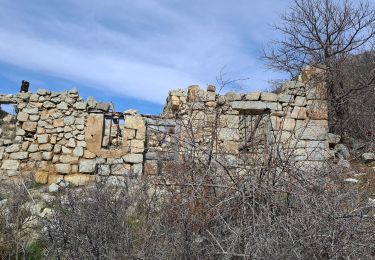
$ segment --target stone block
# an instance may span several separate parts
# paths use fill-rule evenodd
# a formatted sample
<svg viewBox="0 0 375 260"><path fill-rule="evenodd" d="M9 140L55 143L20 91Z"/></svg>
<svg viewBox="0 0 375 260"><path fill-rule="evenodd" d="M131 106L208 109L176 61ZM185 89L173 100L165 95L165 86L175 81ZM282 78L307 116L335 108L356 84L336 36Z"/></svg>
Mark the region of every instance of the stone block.
<svg viewBox="0 0 375 260"><path fill-rule="evenodd" d="M72 174L64 176L64 180L69 183L76 186L83 186L88 184L92 181L92 177L89 175L85 174L81 174L77 173L78 174Z"/></svg>
<svg viewBox="0 0 375 260"><path fill-rule="evenodd" d="M306 108L307 114L310 119L319 120L328 120L328 110L327 101L323 100L310 100L308 101L307 102L307 106Z"/></svg>
<svg viewBox="0 0 375 260"><path fill-rule="evenodd" d="M53 126L56 127L64 127L65 123L64 125L64 118L60 118L53 121Z"/></svg>
<svg viewBox="0 0 375 260"><path fill-rule="evenodd" d="M227 128L233 128L237 129L239 128L239 124L240 120L238 115L221 115L219 119L220 124L219 122L220 127Z"/></svg>
<svg viewBox="0 0 375 260"><path fill-rule="evenodd" d="M143 154L127 154L122 157L125 162L130 163L142 163L143 161Z"/></svg>
<svg viewBox="0 0 375 260"><path fill-rule="evenodd" d="M246 110L255 114L258 113L263 113L267 110L275 111L276 110L282 110L282 108L280 104L276 102L271 102L253 101L235 101L230 103L233 109L238 110Z"/></svg>
<svg viewBox="0 0 375 260"><path fill-rule="evenodd" d="M78 163L79 159L78 157L70 155L68 155L64 154L60 156L59 160L61 163L70 164L74 164Z"/></svg>
<svg viewBox="0 0 375 260"><path fill-rule="evenodd" d="M9 156L10 159L19 160L23 160L28 158L28 152L14 152L16 153L11 153Z"/></svg>
<svg viewBox="0 0 375 260"><path fill-rule="evenodd" d="M35 132L37 127L37 122L26 121L28 122L24 122L22 125L22 129L24 129L26 131L31 132Z"/></svg>
<svg viewBox="0 0 375 260"><path fill-rule="evenodd" d="M131 170L131 166L128 164L113 164L115 165L111 165L111 171L112 175L129 175Z"/></svg>
<svg viewBox="0 0 375 260"><path fill-rule="evenodd" d="M131 140L130 143L130 152L133 153L143 153L144 151L144 141L142 140Z"/></svg>
<svg viewBox="0 0 375 260"><path fill-rule="evenodd" d="M94 173L96 169L96 162L95 160L85 159L81 159L79 163L79 172L84 173Z"/></svg>
<svg viewBox="0 0 375 260"><path fill-rule="evenodd" d="M66 145L67 147L74 148L76 147L76 143L74 138L70 138L67 144Z"/></svg>
<svg viewBox="0 0 375 260"><path fill-rule="evenodd" d="M29 156L29 160L34 161L41 161L42 159L41 153L39 152L32 152L34 153L30 153Z"/></svg>
<svg viewBox="0 0 375 260"><path fill-rule="evenodd" d="M53 156L53 153L51 152L42 152L42 159L46 161L48 161L52 160Z"/></svg>
<svg viewBox="0 0 375 260"><path fill-rule="evenodd" d="M85 102L77 102L75 103L74 103L73 107L76 109L81 110L85 110L87 106L87 103Z"/></svg>
<svg viewBox="0 0 375 260"><path fill-rule="evenodd" d="M151 160L147 160L144 164L144 174L149 175L157 175L158 173L158 166L157 161Z"/></svg>
<svg viewBox="0 0 375 260"><path fill-rule="evenodd" d="M29 115L27 113L23 112L19 112L17 115L17 120L21 122L25 122L28 121Z"/></svg>
<svg viewBox="0 0 375 260"><path fill-rule="evenodd" d="M250 92L245 95L245 100L254 101L256 101L260 99L260 92Z"/></svg>
<svg viewBox="0 0 375 260"><path fill-rule="evenodd" d="M48 176L49 176L48 172L44 171L42 171L38 170L34 175L34 180L36 183L43 184L47 184L48 182Z"/></svg>
<svg viewBox="0 0 375 260"><path fill-rule="evenodd" d="M36 107L26 107L28 108L24 108L23 111L23 112L28 114L31 115L37 115L39 113L39 109Z"/></svg>
<svg viewBox="0 0 375 260"><path fill-rule="evenodd" d="M56 103L55 105L54 103L49 101L45 101L43 104L43 107L46 108L55 108L56 107Z"/></svg>
<svg viewBox="0 0 375 260"><path fill-rule="evenodd" d="M59 163L55 164L55 169L57 173L67 174L71 173L71 165L66 163Z"/></svg>
<svg viewBox="0 0 375 260"><path fill-rule="evenodd" d="M13 144L9 146L8 145L5 149L5 152L10 153L18 152L20 150L21 146L20 144Z"/></svg>
<svg viewBox="0 0 375 260"><path fill-rule="evenodd" d="M62 103L57 104L57 109L63 110L67 110L68 109L68 105L64 102L60 102Z"/></svg>
<svg viewBox="0 0 375 260"><path fill-rule="evenodd" d="M142 175L143 167L142 163L138 163L140 164L133 164L131 167L131 172L137 176L138 176Z"/></svg>
<svg viewBox="0 0 375 260"><path fill-rule="evenodd" d="M84 153L83 157L87 159L93 159L97 156L95 154L87 150L85 150Z"/></svg>
<svg viewBox="0 0 375 260"><path fill-rule="evenodd" d="M18 160L3 160L2 164L1 169L8 170L18 170L20 163Z"/></svg>
<svg viewBox="0 0 375 260"><path fill-rule="evenodd" d="M301 107L306 106L306 97L301 96L297 96L294 101L294 105L296 106L300 106Z"/></svg>
<svg viewBox="0 0 375 260"><path fill-rule="evenodd" d="M308 140L325 140L328 132L328 122L325 120L296 120L296 128L295 135L297 139Z"/></svg>
<svg viewBox="0 0 375 260"><path fill-rule="evenodd" d="M274 93L263 92L262 94L261 92L261 97L260 97L262 101L267 101L276 102L278 99L278 95Z"/></svg>
<svg viewBox="0 0 375 260"><path fill-rule="evenodd" d="M236 92L230 91L231 92L227 92L225 95L225 99L228 101L234 101L241 100L241 96L240 94Z"/></svg>
<svg viewBox="0 0 375 260"><path fill-rule="evenodd" d="M50 139L48 134L42 134L37 136L37 140L39 144L43 144L48 143Z"/></svg>
<svg viewBox="0 0 375 260"><path fill-rule="evenodd" d="M42 151L48 151L48 152L53 150L53 145L49 143L45 143L47 144L43 144L39 145L39 150Z"/></svg>
<svg viewBox="0 0 375 260"><path fill-rule="evenodd" d="M306 109L305 107L301 107L295 106L293 109L292 114L291 112L291 117L295 119L305 119L307 118L307 114Z"/></svg>
<svg viewBox="0 0 375 260"><path fill-rule="evenodd" d="M101 175L105 176L109 176L111 172L110 166L106 164L100 164L102 165L98 165L98 174Z"/></svg>
<svg viewBox="0 0 375 260"><path fill-rule="evenodd" d="M278 101L283 103L292 104L294 100L294 95L291 95L282 93L278 95Z"/></svg>
<svg viewBox="0 0 375 260"><path fill-rule="evenodd" d="M126 116L125 119L125 128L135 129L139 129L144 128L145 124L145 123L143 118L139 116Z"/></svg>
<svg viewBox="0 0 375 260"><path fill-rule="evenodd" d="M78 147L74 148L73 153L74 156L81 157L83 156L84 151L83 147L77 146Z"/></svg>

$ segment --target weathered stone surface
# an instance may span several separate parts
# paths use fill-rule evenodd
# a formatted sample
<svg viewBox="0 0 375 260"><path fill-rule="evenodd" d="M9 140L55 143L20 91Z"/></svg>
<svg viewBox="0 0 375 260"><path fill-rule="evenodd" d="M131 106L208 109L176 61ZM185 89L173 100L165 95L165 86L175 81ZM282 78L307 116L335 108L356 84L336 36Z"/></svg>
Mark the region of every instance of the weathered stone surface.
<svg viewBox="0 0 375 260"><path fill-rule="evenodd" d="M19 168L20 162L17 160L3 160L2 164L1 169L10 170L17 170Z"/></svg>
<svg viewBox="0 0 375 260"><path fill-rule="evenodd" d="M92 159L96 157L97 156L93 153L87 150L85 150L84 153L83 157L87 159Z"/></svg>
<svg viewBox="0 0 375 260"><path fill-rule="evenodd" d="M38 143L41 144L48 143L50 139L49 140L49 135L47 134L41 134L43 135L38 135L37 138Z"/></svg>
<svg viewBox="0 0 375 260"><path fill-rule="evenodd" d="M51 152L42 152L42 159L46 161L48 161L52 160L53 156L53 153Z"/></svg>
<svg viewBox="0 0 375 260"><path fill-rule="evenodd" d="M74 156L81 157L83 156L84 151L83 147L77 146L78 147L74 148L73 153Z"/></svg>
<svg viewBox="0 0 375 260"><path fill-rule="evenodd" d="M68 109L68 105L64 102L60 102L62 103L57 104L57 109L63 110L67 110Z"/></svg>
<svg viewBox="0 0 375 260"><path fill-rule="evenodd" d="M8 145L5 149L5 152L10 153L18 152L20 150L21 146L20 144L13 144L9 146Z"/></svg>
<svg viewBox="0 0 375 260"><path fill-rule="evenodd" d="M122 157L125 162L130 163L139 163L143 162L143 154L127 154Z"/></svg>
<svg viewBox="0 0 375 260"><path fill-rule="evenodd" d="M16 153L11 153L9 157L10 159L19 160L23 160L28 158L28 152L14 152Z"/></svg>
<svg viewBox="0 0 375 260"><path fill-rule="evenodd" d="M297 96L294 101L294 105L297 106L298 106L302 107L306 105L306 97L298 96Z"/></svg>
<svg viewBox="0 0 375 260"><path fill-rule="evenodd" d="M86 185L91 182L92 179L90 175L86 174L82 174L77 173L73 174L70 174L65 176L64 179L65 181L70 183L76 186L81 186Z"/></svg>
<svg viewBox="0 0 375 260"><path fill-rule="evenodd" d="M239 131L237 129L221 128L219 129L218 130L218 138L219 140L230 141L239 141L240 137L239 135Z"/></svg>
<svg viewBox="0 0 375 260"><path fill-rule="evenodd" d="M53 150L53 145L49 143L45 143L47 144L43 144L39 145L39 150L42 151L47 151L49 152Z"/></svg>
<svg viewBox="0 0 375 260"><path fill-rule="evenodd" d="M74 148L76 147L76 143L74 138L70 138L67 144L66 145L67 147Z"/></svg>
<svg viewBox="0 0 375 260"><path fill-rule="evenodd" d="M55 169L57 173L67 174L71 173L71 165L66 163L57 163L59 164L55 164Z"/></svg>
<svg viewBox="0 0 375 260"><path fill-rule="evenodd" d="M276 102L278 98L278 95L274 93L263 92L262 94L261 92L261 100L263 101L267 101Z"/></svg>
<svg viewBox="0 0 375 260"><path fill-rule="evenodd" d="M98 165L98 173L99 175L108 176L111 174L111 170L109 165L105 164L100 164L102 165Z"/></svg>
<svg viewBox="0 0 375 260"><path fill-rule="evenodd" d="M232 101L241 100L241 95L239 93L235 92L230 91L232 92L227 92L225 95L225 99L228 101Z"/></svg>
<svg viewBox="0 0 375 260"><path fill-rule="evenodd" d="M297 119L307 119L307 114L306 109L305 107L301 107L295 106L293 109L291 116L292 118Z"/></svg>
<svg viewBox="0 0 375 260"><path fill-rule="evenodd" d="M231 103L232 108L236 110L247 110L251 112L258 113L256 112L262 113L267 110L281 110L281 105L276 102L269 102L255 101L251 102L245 101L235 101Z"/></svg>
<svg viewBox="0 0 375 260"><path fill-rule="evenodd" d="M39 109L36 107L26 107L28 108L24 108L23 111L23 112L28 114L31 115L37 115L39 113Z"/></svg>
<svg viewBox="0 0 375 260"><path fill-rule="evenodd" d="M78 157L70 155L66 155L64 154L62 155L61 155L59 159L61 163L68 164L73 164L78 163L79 159Z"/></svg>
<svg viewBox="0 0 375 260"><path fill-rule="evenodd" d="M278 95L278 101L281 102L289 104L292 104L294 100L294 95L291 95L282 93Z"/></svg>
<svg viewBox="0 0 375 260"><path fill-rule="evenodd" d="M81 159L79 163L79 172L84 173L94 173L96 169L96 161L94 160L85 159Z"/></svg>
<svg viewBox="0 0 375 260"><path fill-rule="evenodd" d="M142 140L131 140L130 143L130 152L133 153L143 153L144 149L144 141Z"/></svg>
<svg viewBox="0 0 375 260"><path fill-rule="evenodd" d="M260 99L260 92L250 92L245 95L245 100L254 101L256 101Z"/></svg>
<svg viewBox="0 0 375 260"><path fill-rule="evenodd" d="M46 100L43 104L43 107L46 108L53 108L57 106L52 102L48 101L47 101Z"/></svg>
<svg viewBox="0 0 375 260"><path fill-rule="evenodd" d="M43 184L47 184L48 180L48 174L49 176L48 172L44 171L42 171L38 170L34 175L34 179L36 183Z"/></svg>
<svg viewBox="0 0 375 260"><path fill-rule="evenodd" d="M362 160L366 163L369 163L375 161L375 154L373 153L365 153L361 155Z"/></svg>
<svg viewBox="0 0 375 260"><path fill-rule="evenodd" d="M77 102L72 106L76 109L81 110L85 110L87 106L87 103L85 102Z"/></svg>
<svg viewBox="0 0 375 260"><path fill-rule="evenodd" d="M48 190L51 194L52 193L58 192L60 187L55 183L53 183L48 186Z"/></svg>
<svg viewBox="0 0 375 260"><path fill-rule="evenodd" d="M73 116L68 116L64 118L64 124L65 126L69 126L73 124L74 124L75 120L75 117Z"/></svg>
<svg viewBox="0 0 375 260"><path fill-rule="evenodd" d="M350 153L348 148L343 144L338 144L335 146L335 150L338 155L339 159L341 156L341 158L346 160L350 158Z"/></svg>
<svg viewBox="0 0 375 260"><path fill-rule="evenodd" d="M114 175L127 175L129 174L131 169L130 170L130 165L128 164L113 164L115 165L111 165L111 173Z"/></svg>
<svg viewBox="0 0 375 260"><path fill-rule="evenodd" d="M37 127L37 123L36 122L32 122L29 121L25 122L22 124L22 129L24 129L26 131L31 132L35 132Z"/></svg>
<svg viewBox="0 0 375 260"><path fill-rule="evenodd" d="M125 126L126 128L135 129L139 129L144 128L145 123L144 122L143 118L139 116L129 116L125 118Z"/></svg>
<svg viewBox="0 0 375 260"><path fill-rule="evenodd" d="M23 112L19 112L17 115L17 120L21 122L25 122L28 121L29 115L27 113Z"/></svg>
<svg viewBox="0 0 375 260"><path fill-rule="evenodd" d="M308 140L325 140L328 132L328 125L327 121L323 120L312 120L308 121L302 120L296 120L296 130L295 135L297 139Z"/></svg>

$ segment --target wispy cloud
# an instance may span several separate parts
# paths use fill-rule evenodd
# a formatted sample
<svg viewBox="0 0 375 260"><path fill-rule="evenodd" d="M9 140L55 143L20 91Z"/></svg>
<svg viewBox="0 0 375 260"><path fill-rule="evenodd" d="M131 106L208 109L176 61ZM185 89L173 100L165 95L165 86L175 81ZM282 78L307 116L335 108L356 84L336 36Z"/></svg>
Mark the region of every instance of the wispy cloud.
<svg viewBox="0 0 375 260"><path fill-rule="evenodd" d="M215 77L223 66L227 68L232 78L249 77L250 81L246 83L248 89L265 88L267 80L274 76L265 71L259 58L262 45L274 35L269 25L277 20L277 14L289 2L270 0L259 3L242 0L233 2L224 0L219 1L197 0L183 2L170 0L162 1L99 1L95 0L67 1L14 1L0 0L0 61L14 66L44 74L72 80L90 86L94 89L105 89L114 94L142 99L162 104L169 89L187 86L191 84L201 84L214 83Z"/></svg>

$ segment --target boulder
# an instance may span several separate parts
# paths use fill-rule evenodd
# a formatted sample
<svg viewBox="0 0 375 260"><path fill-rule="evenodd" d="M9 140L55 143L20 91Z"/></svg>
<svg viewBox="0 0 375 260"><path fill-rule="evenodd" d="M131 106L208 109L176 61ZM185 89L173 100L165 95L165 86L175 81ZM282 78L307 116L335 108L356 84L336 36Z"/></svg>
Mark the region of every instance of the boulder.
<svg viewBox="0 0 375 260"><path fill-rule="evenodd" d="M343 144L337 144L335 147L335 151L339 158L341 158L346 160L350 158L350 153L348 148Z"/></svg>
<svg viewBox="0 0 375 260"><path fill-rule="evenodd" d="M53 183L48 186L48 190L51 194L52 193L58 192L59 188L60 188L59 185L55 184L57 183Z"/></svg>
<svg viewBox="0 0 375 260"><path fill-rule="evenodd" d="M373 153L365 153L361 155L362 160L366 163L369 163L375 161L375 154Z"/></svg>
<svg viewBox="0 0 375 260"><path fill-rule="evenodd" d="M341 139L341 136L339 135L334 134L330 133L328 133L327 136L327 140L329 144L335 145L339 143Z"/></svg>

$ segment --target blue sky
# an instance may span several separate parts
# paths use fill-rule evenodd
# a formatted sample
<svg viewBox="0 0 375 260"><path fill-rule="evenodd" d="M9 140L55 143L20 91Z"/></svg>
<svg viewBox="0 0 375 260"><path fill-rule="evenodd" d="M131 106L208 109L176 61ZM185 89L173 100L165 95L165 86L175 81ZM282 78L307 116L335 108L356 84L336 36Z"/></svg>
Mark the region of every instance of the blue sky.
<svg viewBox="0 0 375 260"><path fill-rule="evenodd" d="M132 107L143 113L156 114L160 113L169 89L184 88L193 84L198 84L205 88L207 84L215 84L217 76L223 68L227 79L249 78L239 83L243 91L264 90L269 86L268 80L280 78L282 76L266 69L261 59L262 48L273 39L279 36L272 29L271 25L280 21L278 15L286 10L290 0L215 0L191 0L187 1L167 0L66 0L62 1L48 0L0 0L0 93L14 93L18 91L22 79L30 80L31 91L41 88L59 91L76 87L83 97L93 96L100 101L113 101L118 112Z"/></svg>

